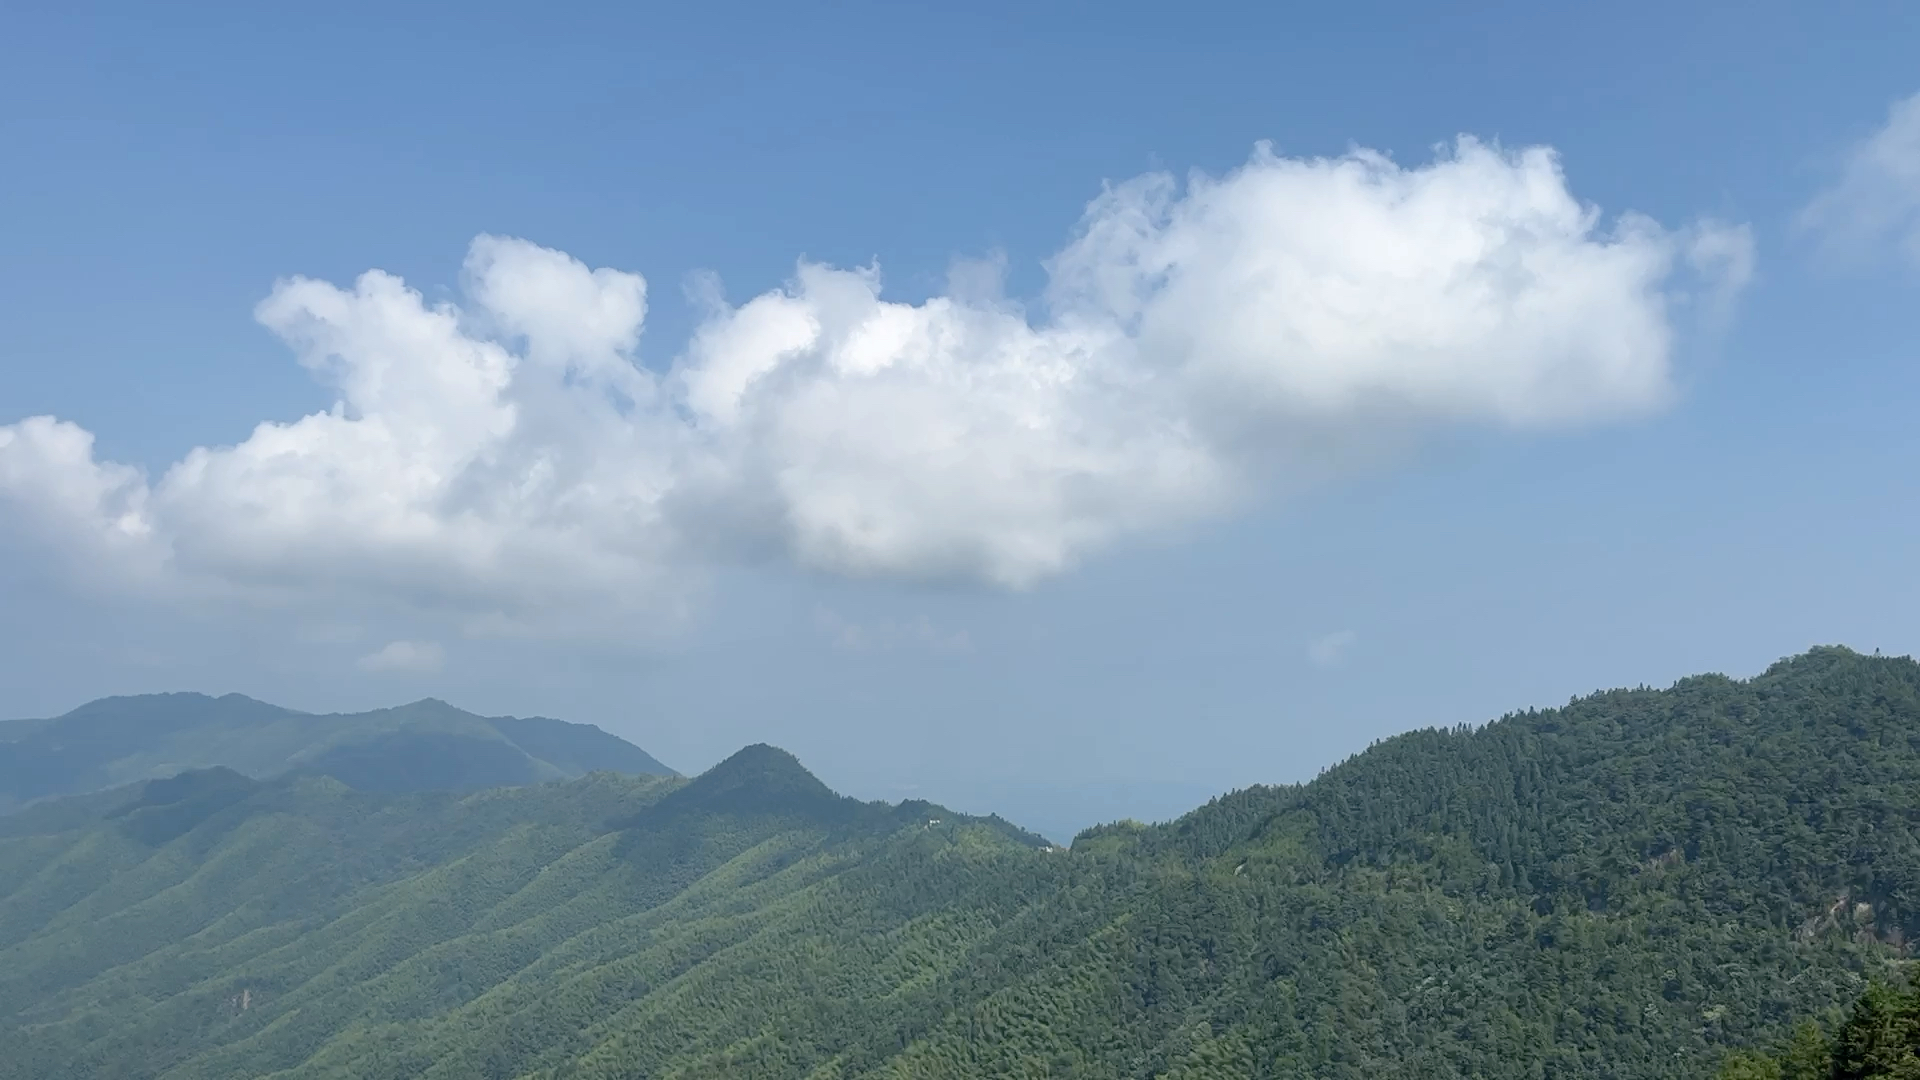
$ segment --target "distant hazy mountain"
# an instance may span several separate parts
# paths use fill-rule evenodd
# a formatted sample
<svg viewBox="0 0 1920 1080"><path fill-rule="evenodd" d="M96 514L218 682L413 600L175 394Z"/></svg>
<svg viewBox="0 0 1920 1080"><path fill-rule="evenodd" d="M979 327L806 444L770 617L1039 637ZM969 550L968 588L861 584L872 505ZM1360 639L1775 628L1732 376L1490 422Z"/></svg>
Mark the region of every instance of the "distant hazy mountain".
<svg viewBox="0 0 1920 1080"><path fill-rule="evenodd" d="M0 722L0 813L51 796L78 794L216 765L259 779L296 771L330 775L358 789L386 792L477 789L575 777L594 770L670 776L674 772L642 750L593 726L542 718L482 717L433 699L367 713L317 715L295 711L234 694L218 697L178 693L99 699L56 718Z"/></svg>

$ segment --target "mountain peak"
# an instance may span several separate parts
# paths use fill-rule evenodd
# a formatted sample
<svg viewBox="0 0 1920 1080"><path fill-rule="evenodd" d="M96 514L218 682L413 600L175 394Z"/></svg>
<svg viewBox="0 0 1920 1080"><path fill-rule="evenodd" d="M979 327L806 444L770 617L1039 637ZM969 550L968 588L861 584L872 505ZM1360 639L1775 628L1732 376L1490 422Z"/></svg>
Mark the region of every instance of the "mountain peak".
<svg viewBox="0 0 1920 1080"><path fill-rule="evenodd" d="M741 749L697 777L670 798L674 802L703 809L763 812L830 809L849 803L813 775L790 752L761 742Z"/></svg>
<svg viewBox="0 0 1920 1080"><path fill-rule="evenodd" d="M61 717L77 717L116 712L143 705L158 705L178 707L188 707L209 705L221 699L202 693L189 691L144 694L114 695L88 701L68 711Z"/></svg>
<svg viewBox="0 0 1920 1080"><path fill-rule="evenodd" d="M831 795L830 790L790 752L766 743L755 743L742 748L703 774L698 779L724 783L749 782L786 788L814 790Z"/></svg>
<svg viewBox="0 0 1920 1080"><path fill-rule="evenodd" d="M808 771L790 751L762 742L747 745L719 763L715 768L734 767L761 764Z"/></svg>
<svg viewBox="0 0 1920 1080"><path fill-rule="evenodd" d="M60 716L36 723L42 729L61 726L68 741L80 738L110 742L132 740L185 729L209 722L248 722L280 718L291 714L289 710L237 694L228 694L217 698L197 692L172 692L168 693L106 697L85 703Z"/></svg>
<svg viewBox="0 0 1920 1080"><path fill-rule="evenodd" d="M425 697L405 704L378 709L362 714L330 714L335 717L356 716L383 717L404 722L427 722L450 723L463 727L486 722L487 718L454 705L442 699L431 697Z"/></svg>
<svg viewBox="0 0 1920 1080"><path fill-rule="evenodd" d="M425 697L396 708L400 710L446 714L477 715L453 705L445 700L434 697Z"/></svg>

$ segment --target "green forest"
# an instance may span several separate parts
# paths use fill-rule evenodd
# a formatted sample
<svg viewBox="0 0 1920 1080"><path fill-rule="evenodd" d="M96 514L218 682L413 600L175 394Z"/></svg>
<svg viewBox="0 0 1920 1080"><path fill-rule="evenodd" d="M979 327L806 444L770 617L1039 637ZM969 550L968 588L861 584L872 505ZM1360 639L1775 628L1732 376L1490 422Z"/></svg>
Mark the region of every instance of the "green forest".
<svg viewBox="0 0 1920 1080"><path fill-rule="evenodd" d="M709 1078L1389 1078L1920 1077L1920 1003L1905 978L1920 924L1920 664L1822 647L1745 680L1700 675L1665 689L1616 690L1459 729L1415 731L1380 743L1304 784L1237 790L1164 825L1102 825L1061 849L1008 823L918 803L864 803L832 793L783 750L755 745L696 778L608 774L468 792L362 790L315 770L262 778L218 767L30 805L0 818L0 1077Z"/></svg>
<svg viewBox="0 0 1920 1080"><path fill-rule="evenodd" d="M1730 1053L1716 1080L1899 1080L1920 1077L1920 989L1876 983L1870 986L1843 1016L1837 1016L1829 1031L1813 1020L1804 1021L1771 1052L1749 1050Z"/></svg>

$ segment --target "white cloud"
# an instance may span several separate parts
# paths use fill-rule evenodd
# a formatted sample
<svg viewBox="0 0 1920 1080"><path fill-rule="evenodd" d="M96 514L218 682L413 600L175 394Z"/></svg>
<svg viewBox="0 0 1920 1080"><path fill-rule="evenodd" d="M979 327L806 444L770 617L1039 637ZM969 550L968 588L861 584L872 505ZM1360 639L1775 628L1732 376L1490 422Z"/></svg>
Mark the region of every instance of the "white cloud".
<svg viewBox="0 0 1920 1080"><path fill-rule="evenodd" d="M379 650L363 657L358 662L358 667L366 672L419 674L436 672L443 666L445 652L438 643L397 640L391 642Z"/></svg>
<svg viewBox="0 0 1920 1080"><path fill-rule="evenodd" d="M1358 634L1349 630L1342 630L1327 634L1315 640L1308 645L1307 654L1311 663L1318 667L1328 668L1336 666L1341 663L1358 640Z"/></svg>
<svg viewBox="0 0 1920 1080"><path fill-rule="evenodd" d="M1699 292L1723 304L1751 273L1746 231L1704 224L1672 232L1632 214L1610 225L1573 197L1550 150L1507 152L1465 138L1430 164L1408 169L1364 150L1336 159L1290 159L1263 148L1225 177L1151 175L1111 187L1090 205L1071 243L1050 261L1045 318L1002 296L994 263L958 267L954 293L913 304L882 300L879 271L801 263L789 285L730 307L710 288L711 311L671 370L656 374L633 358L646 311L646 282L523 241L481 236L468 253L462 305L432 305L394 276L370 270L349 288L298 278L279 283L257 313L339 397L334 408L287 423L266 421L238 445L196 449L155 479L94 457L88 432L44 416L0 427L0 498L14 518L85 558L89 572L187 590L452 611L469 626L633 625L683 609L704 565L774 555L836 574L1029 586L1125 536L1205 518L1440 424L1489 424L1529 430L1606 421L1658 409L1670 396L1676 305Z"/></svg>
<svg viewBox="0 0 1920 1080"><path fill-rule="evenodd" d="M148 488L138 470L123 465L96 462L92 454L94 435L71 423L40 415L0 427L0 492L24 513L8 515L0 521L15 522L55 543L68 545L69 553L83 558L115 560L125 569L141 564L155 542L152 522L147 511Z"/></svg>
<svg viewBox="0 0 1920 1080"><path fill-rule="evenodd" d="M1802 213L1801 224L1819 231L1831 247L1857 256L1891 242L1909 258L1920 263L1920 93L1892 105L1886 124L1848 154L1836 184L1816 197Z"/></svg>
<svg viewBox="0 0 1920 1080"><path fill-rule="evenodd" d="M871 624L853 622L831 609L823 606L816 609L815 626L840 650L850 652L876 652L905 650L952 654L966 653L972 650L971 636L965 631L951 631L938 627L924 614L905 621L887 619Z"/></svg>

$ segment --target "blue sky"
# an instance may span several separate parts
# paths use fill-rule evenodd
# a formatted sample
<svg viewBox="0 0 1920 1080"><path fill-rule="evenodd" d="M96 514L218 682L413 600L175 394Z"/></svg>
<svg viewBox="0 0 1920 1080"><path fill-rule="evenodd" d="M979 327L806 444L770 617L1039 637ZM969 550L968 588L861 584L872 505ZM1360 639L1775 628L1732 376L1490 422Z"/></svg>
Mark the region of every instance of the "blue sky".
<svg viewBox="0 0 1920 1080"><path fill-rule="evenodd" d="M1920 127L1903 143L1895 108L1920 91L1920 19L1909 5L1484 5L1470 16L1384 3L1299 14L1273 5L1061 5L908 10L899 5L614 7L332 6L324 12L206 4L187 15L109 4L10 13L0 41L0 221L0 426L49 415L95 436L89 460L138 468L143 540L99 547L105 502L73 512L72 494L108 473L0 446L0 714L45 715L109 692L229 688L310 709L360 708L433 694L479 711L548 714L600 723L686 770L762 738L788 747L843 791L993 810L1057 835L1105 817L1165 817L1237 784L1302 779L1380 736L1712 668L1743 675L1816 642L1913 652L1920 443L1915 431ZM740 359L764 294L818 316L852 277L795 286L797 260L845 270L877 262L886 300L1019 315L966 333L993 346L879 399L844 378L762 378L756 435L704 436L721 418L596 427L562 410L535 448L594 481L571 495L639 481L694 495L575 512L562 500L474 535L431 515L427 540L341 515L338 537L226 525L313 478L230 472L168 487L173 463L351 398L327 350L414 364L412 330L371 340L326 313L372 268L461 311L462 331L528 372L570 348L546 394L628 378L608 356L659 379L663 417L692 409ZM1142 249L1178 278L1143 309L1076 322L1061 265L1133 266L1080 239L1103 186L1161 171L1175 178L1173 220ZM1461 312L1419 246L1445 229L1518 229L1553 301ZM447 412L448 384L388 380L384 430L498 449L480 412ZM1033 380L972 380L979 362L1017 350L1119 377L1094 397L1025 399ZM1351 271L1358 294L1230 293L1242 269L1278 251L1320 284ZM1519 152L1534 145L1558 152L1557 192L1600 219L1537 225ZM909 440L950 421L967 432L962 458L923 472L883 437ZM1358 147L1389 156L1354 190L1311 164ZM540 275L597 288L593 308L538 306ZM645 321L634 347L619 314L641 287L600 269L645 276ZM832 515L850 506L894 530L849 540ZM503 473L469 470L461 497L495 498ZM401 482L392 462L362 472L357 497ZM1688 263L1709 238L1752 262ZM1657 221L1658 236L1622 241L1627 211ZM463 264L481 234L527 240ZM1204 199L1180 184L1191 170L1226 178ZM1165 381L1176 366L1258 381ZM1432 181L1425 217L1391 195ZM962 264L999 258L1001 293ZM1478 165L1458 135L1497 145ZM617 386L612 415L645 408ZM1324 221L1337 251L1301 238ZM796 454L818 485L791 488ZM1059 437L1020 435L1035 414Z"/></svg>

